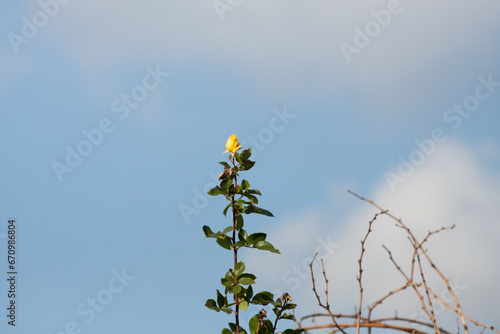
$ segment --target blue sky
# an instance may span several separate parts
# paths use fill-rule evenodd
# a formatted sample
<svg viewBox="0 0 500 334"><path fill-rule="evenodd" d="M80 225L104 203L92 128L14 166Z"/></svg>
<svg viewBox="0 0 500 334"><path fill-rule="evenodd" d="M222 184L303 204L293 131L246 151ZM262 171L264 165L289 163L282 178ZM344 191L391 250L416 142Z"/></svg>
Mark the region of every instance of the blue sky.
<svg viewBox="0 0 500 334"><path fill-rule="evenodd" d="M80 333L197 332L217 333L231 318L204 308L205 299L212 297L231 261L230 254L203 237L202 226L224 227L223 199L204 196L220 169L226 139L233 133L254 150L257 165L243 177L263 193L261 205L275 213L276 219L248 216L247 230L265 231L282 255L242 251L248 270L257 274L259 289L291 292L299 316L318 311L307 280L292 272L319 250L328 269L332 302L337 312L351 312L358 303L356 272L360 241L375 210L347 193L347 188L373 200L403 219L422 237L431 229L456 224L456 228L433 237L428 245L431 255L458 289L464 312L479 321L499 327L498 246L500 198L500 49L498 41L500 5L494 0L466 1L313 1L222 1L230 10L217 10L213 2L99 1L40 0L1 4L0 75L0 134L3 159L0 198L0 252L5 259L7 220L14 217L18 224L18 315L16 328L7 325L4 313L0 325L4 333ZM387 218L378 220L368 244L366 263L366 303L402 283L380 245L385 244L407 265L408 246L406 238ZM419 311L413 296L385 307L390 315L397 308L409 315ZM0 303L7 305L5 280L0 286ZM455 318L443 312L443 322L455 326ZM443 290L436 279L436 291Z"/></svg>

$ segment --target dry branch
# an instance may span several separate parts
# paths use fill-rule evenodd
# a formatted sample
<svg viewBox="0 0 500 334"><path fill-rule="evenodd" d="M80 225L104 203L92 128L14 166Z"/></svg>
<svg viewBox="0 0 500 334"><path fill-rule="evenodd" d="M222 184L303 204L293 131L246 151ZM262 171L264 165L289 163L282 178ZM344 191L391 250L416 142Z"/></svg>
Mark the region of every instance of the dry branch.
<svg viewBox="0 0 500 334"><path fill-rule="evenodd" d="M427 334L414 326L426 326L437 334L449 334L453 332L438 327L433 305L436 301L454 312L459 316L465 334L469 333L467 321L482 328L481 333L488 329L500 334L500 331L491 326L476 321L465 315L449 282L432 260L423 245L428 241L431 236L443 231L453 229L455 226L441 228L430 232L420 242L413 233L402 221L372 201L362 197L349 190L348 192L361 200L370 204L380 210L369 223L367 233L361 241L361 254L358 260L359 272L357 279L359 287L359 298L358 307L354 314L332 314L328 298L328 281L323 260L321 260L323 274L325 282L325 292L326 304L322 303L316 288L313 267L317 252L310 264L311 276L313 285L312 289L320 306L329 313L315 313L302 317L299 322L299 327L308 330L324 329L328 328L332 329L332 333L341 332L346 334L345 329L350 328L356 328L356 333L359 334L360 328L367 328L370 334L372 328L385 328L408 333ZM410 274L407 274L395 260L390 250L385 245L381 246L388 252L390 260L407 282L403 285L390 291L374 302L368 308L368 313L367 317L362 317L363 293L362 276L363 272L362 263L366 249L365 244L368 237L372 230L372 224L380 214L384 214L396 221L396 226L406 231L413 248L413 253L411 260ZM420 302L422 310L428 318L428 322L396 316L376 319L372 319L372 311L389 298L410 287L413 289ZM443 281L453 301L453 306L443 300L428 286L422 264L422 256ZM311 326L301 326L304 320L314 320L320 317L330 317L332 324L315 324ZM420 274L420 281L415 281L414 275L417 269ZM346 319L352 319L356 321L351 323Z"/></svg>

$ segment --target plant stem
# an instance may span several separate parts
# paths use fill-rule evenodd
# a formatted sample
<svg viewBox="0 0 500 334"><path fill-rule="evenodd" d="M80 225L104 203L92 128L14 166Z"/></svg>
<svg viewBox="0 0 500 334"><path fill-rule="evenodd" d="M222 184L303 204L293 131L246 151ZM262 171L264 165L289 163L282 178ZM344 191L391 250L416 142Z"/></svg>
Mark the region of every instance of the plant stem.
<svg viewBox="0 0 500 334"><path fill-rule="evenodd" d="M236 226L237 212L234 206L235 202L236 192L237 181L237 177L235 174L234 181L234 192L232 196L232 200L233 208L232 206L233 218L233 231L232 240L233 246L236 242ZM236 333L239 334L239 301L238 294L235 294L235 315ZM238 248L234 247L234 270L236 270L237 260L237 254ZM236 286L237 283L237 278L235 276L234 282ZM233 166L235 166L234 157L233 158L231 162L232 162Z"/></svg>

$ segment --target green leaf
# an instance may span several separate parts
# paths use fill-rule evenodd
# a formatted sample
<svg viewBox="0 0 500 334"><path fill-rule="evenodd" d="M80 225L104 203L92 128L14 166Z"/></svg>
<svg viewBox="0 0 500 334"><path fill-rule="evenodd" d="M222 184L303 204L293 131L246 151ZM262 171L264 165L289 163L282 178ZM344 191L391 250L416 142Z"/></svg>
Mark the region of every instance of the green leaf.
<svg viewBox="0 0 500 334"><path fill-rule="evenodd" d="M271 252L274 253L280 254L279 250L275 249L273 245L266 241L263 240L256 242L254 245L255 248L262 250L266 250Z"/></svg>
<svg viewBox="0 0 500 334"><path fill-rule="evenodd" d="M233 285L235 286L228 287L228 291L233 294L238 294L242 291L242 287L239 285Z"/></svg>
<svg viewBox="0 0 500 334"><path fill-rule="evenodd" d="M221 283L229 290L235 283L235 278L234 273L232 269L230 269L225 275L225 276L222 280L221 278ZM224 279L227 282L223 282Z"/></svg>
<svg viewBox="0 0 500 334"><path fill-rule="evenodd" d="M228 232L232 231L233 227L234 226L229 226L225 228L222 232L223 234L227 234Z"/></svg>
<svg viewBox="0 0 500 334"><path fill-rule="evenodd" d="M251 194L260 195L260 196L262 195L260 191L256 189L248 189L248 193Z"/></svg>
<svg viewBox="0 0 500 334"><path fill-rule="evenodd" d="M234 279L229 280L225 277L223 278L221 278L221 284L227 288L228 287L232 286L234 283Z"/></svg>
<svg viewBox="0 0 500 334"><path fill-rule="evenodd" d="M236 333L236 325L233 323L229 323L229 325L231 329L234 332L232 333ZM239 327L239 333L242 334L247 334L247 333L240 325Z"/></svg>
<svg viewBox="0 0 500 334"><path fill-rule="evenodd" d="M230 329L224 328L221 333L222 334L233 334L233 333Z"/></svg>
<svg viewBox="0 0 500 334"><path fill-rule="evenodd" d="M246 301L241 301L239 304L239 308L244 311L246 311L248 309L249 303Z"/></svg>
<svg viewBox="0 0 500 334"><path fill-rule="evenodd" d="M204 225L202 228L206 237L212 238L216 238L222 233L218 232L216 233L212 232L212 231L209 226Z"/></svg>
<svg viewBox="0 0 500 334"><path fill-rule="evenodd" d="M227 212L229 208L229 206L230 208L232 204L231 203L227 205L223 211L224 216L226 216Z"/></svg>
<svg viewBox="0 0 500 334"><path fill-rule="evenodd" d="M288 304L287 304L282 307L282 310L288 310L296 308L297 305L292 303Z"/></svg>
<svg viewBox="0 0 500 334"><path fill-rule="evenodd" d="M240 213L241 213L245 212L245 208L243 204L240 201L234 204L234 208Z"/></svg>
<svg viewBox="0 0 500 334"><path fill-rule="evenodd" d="M232 281L234 284L234 277L235 279L234 272L232 269L229 269L227 273L226 272L225 277L228 281Z"/></svg>
<svg viewBox="0 0 500 334"><path fill-rule="evenodd" d="M248 160L249 157L251 156L252 150L253 149L249 148L247 149L243 151L242 150L241 157L243 161Z"/></svg>
<svg viewBox="0 0 500 334"><path fill-rule="evenodd" d="M243 180L241 184L242 189L245 190L249 188L250 186L249 182L247 180Z"/></svg>
<svg viewBox="0 0 500 334"><path fill-rule="evenodd" d="M242 163L242 159L240 154L239 153L235 153L234 156L237 162L241 164Z"/></svg>
<svg viewBox="0 0 500 334"><path fill-rule="evenodd" d="M245 199L241 199L241 197L234 203L247 204L250 202L243 200Z"/></svg>
<svg viewBox="0 0 500 334"><path fill-rule="evenodd" d="M250 200L252 204L258 204L258 198L256 196L249 194L245 195L245 197L246 197Z"/></svg>
<svg viewBox="0 0 500 334"><path fill-rule="evenodd" d="M295 318L292 314L288 313L284 313L281 317L281 319L294 320L295 322Z"/></svg>
<svg viewBox="0 0 500 334"><path fill-rule="evenodd" d="M249 299L251 299L253 295L253 289L251 285L246 289L246 297Z"/></svg>
<svg viewBox="0 0 500 334"><path fill-rule="evenodd" d="M247 245L245 241L240 241L242 240L235 242L233 246L233 248L247 247Z"/></svg>
<svg viewBox="0 0 500 334"><path fill-rule="evenodd" d="M205 306L210 309L214 310L218 312L221 310L219 309L221 308L217 307L216 301L212 299L208 299L206 302Z"/></svg>
<svg viewBox="0 0 500 334"><path fill-rule="evenodd" d="M202 228L203 231L206 237L211 237L209 236L213 235L213 233L210 227L206 225L205 224Z"/></svg>
<svg viewBox="0 0 500 334"><path fill-rule="evenodd" d="M228 163L224 162L220 162L218 163L224 166L224 167L231 168L231 167Z"/></svg>
<svg viewBox="0 0 500 334"><path fill-rule="evenodd" d="M217 290L217 305L221 308L226 306L227 302L226 298Z"/></svg>
<svg viewBox="0 0 500 334"><path fill-rule="evenodd" d="M232 240L227 235L223 234L221 234L216 238L216 242L222 247L229 250L233 249L232 244Z"/></svg>
<svg viewBox="0 0 500 334"><path fill-rule="evenodd" d="M242 229L244 225L244 220L241 214L237 214L236 217L236 230L238 230L238 231Z"/></svg>
<svg viewBox="0 0 500 334"><path fill-rule="evenodd" d="M221 193L227 194L230 187L233 183L233 179L229 177L221 181L220 187Z"/></svg>
<svg viewBox="0 0 500 334"><path fill-rule="evenodd" d="M220 310L224 312L228 314L234 313L232 312L234 311L230 308L224 308Z"/></svg>
<svg viewBox="0 0 500 334"><path fill-rule="evenodd" d="M242 195L243 193L241 185L237 185L239 186L236 186L235 191L236 194L238 194ZM230 193L233 194L233 192Z"/></svg>
<svg viewBox="0 0 500 334"><path fill-rule="evenodd" d="M235 271L234 271L236 276L237 276L241 275L244 271L246 267L245 266L244 262L238 262L235 267Z"/></svg>
<svg viewBox="0 0 500 334"><path fill-rule="evenodd" d="M244 241L246 245L247 241L248 235L246 231L242 229L240 229L238 233L238 238L240 241Z"/></svg>
<svg viewBox="0 0 500 334"><path fill-rule="evenodd" d="M239 275L238 279L238 283L244 285L248 285L255 284L255 282L256 276L252 274L246 273Z"/></svg>
<svg viewBox="0 0 500 334"><path fill-rule="evenodd" d="M277 314L281 313L281 309L278 309L282 306L281 302L276 302L276 301L272 303L271 304L276 307L273 310L276 315L279 315Z"/></svg>
<svg viewBox="0 0 500 334"><path fill-rule="evenodd" d="M274 298L274 296L272 293L265 291L264 291L256 294L252 299L252 303L255 304L262 305L266 305L273 302Z"/></svg>
<svg viewBox="0 0 500 334"><path fill-rule="evenodd" d="M253 205L252 205L244 212L248 214L251 213L255 213L265 215L270 217L274 217L274 215L269 211Z"/></svg>
<svg viewBox="0 0 500 334"><path fill-rule="evenodd" d="M216 196L222 193L221 188L218 186L217 186L213 188L208 191L207 194L211 196Z"/></svg>
<svg viewBox="0 0 500 334"><path fill-rule="evenodd" d="M265 321L262 327L263 327L262 330L259 330L259 334L274 334L273 328L273 324L269 319Z"/></svg>
<svg viewBox="0 0 500 334"><path fill-rule="evenodd" d="M283 334L299 334L305 332L305 329L288 329L284 331Z"/></svg>
<svg viewBox="0 0 500 334"><path fill-rule="evenodd" d="M249 170L255 165L255 161L247 160L244 162L240 162L241 164L242 165L238 168L241 170Z"/></svg>
<svg viewBox="0 0 500 334"><path fill-rule="evenodd" d="M253 245L255 243L259 241L265 240L267 235L266 233L254 233L250 235L249 235L247 239L247 241L249 245Z"/></svg>
<svg viewBox="0 0 500 334"><path fill-rule="evenodd" d="M249 322L249 329L251 334L256 334L257 329L259 321L258 319L258 315L256 315L252 317Z"/></svg>

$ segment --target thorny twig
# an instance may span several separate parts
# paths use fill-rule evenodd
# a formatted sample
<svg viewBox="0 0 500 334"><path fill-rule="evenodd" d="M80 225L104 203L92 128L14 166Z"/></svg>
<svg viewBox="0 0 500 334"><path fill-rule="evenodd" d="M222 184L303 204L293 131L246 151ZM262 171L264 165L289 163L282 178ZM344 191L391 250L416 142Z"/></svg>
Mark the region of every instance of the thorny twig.
<svg viewBox="0 0 500 334"><path fill-rule="evenodd" d="M421 272L422 283L425 290L429 306L430 312L430 319L434 327L435 332L436 334L440 334L440 331L437 325L435 314L432 301L429 292L428 286L426 282L425 277L422 266L419 254L417 253L417 261L419 266L420 274Z"/></svg>
<svg viewBox="0 0 500 334"><path fill-rule="evenodd" d="M403 223L401 219L396 217L387 211L385 214L397 222L396 226L403 228L407 232L413 243L416 251L419 250L423 256L424 255L428 262L444 282L450 295L454 302L456 306L456 312L460 317L464 330L465 334L469 333L465 315L463 313L462 309L454 292L449 283L449 281L437 267L430 258L426 251L422 246L431 234L437 233L444 229L450 229L454 227L447 228L443 228L428 234L428 236L421 242L419 242L411 230ZM372 205L378 209L382 212L386 211L381 207L377 204L372 201L365 198L349 190L348 191L349 193L362 200ZM493 330L499 333L495 328ZM489 325L488 328L492 329Z"/></svg>
<svg viewBox="0 0 500 334"><path fill-rule="evenodd" d="M362 277L362 271L363 273L362 264L363 256L365 252L365 244L367 239L369 235L372 230L371 227L373 223L377 218L380 215L385 213L387 212L379 212L381 213L376 213L372 220L369 223L368 229L366 234L363 240L361 240L361 252L360 257L358 261L359 269L359 274L357 278L359 286L359 302L357 320L356 330L356 334L359 334L360 328L361 319L362 305L363 294Z"/></svg>
<svg viewBox="0 0 500 334"><path fill-rule="evenodd" d="M332 328L332 334L340 331L345 334L344 328L356 328L358 334L360 327L367 328L370 334L372 328L383 328L392 329L402 332L420 334L425 333L415 328L386 323L389 322L399 322L424 326L434 329L434 333L451 334L451 332L437 326L431 297L457 314L460 318L465 334L469 334L467 320L476 325L482 327L481 334L486 328L500 334L500 331L491 326L480 323L463 314L461 307L449 282L433 262L423 246L431 236L444 230L453 229L455 226L441 228L428 233L422 241L418 240L410 229L399 219L372 201L364 198L349 190L348 192L380 210L369 223L369 228L364 238L361 242L362 246L359 262L359 274L357 278L360 289L359 309L353 315L341 314L334 314L329 310L328 295L328 282L322 260L323 273L326 285L325 293L326 297L326 305L323 305L316 290L312 265L318 253L314 257L310 265L314 292L320 306L327 310L328 314L317 313L306 316L300 319L299 323L306 319L328 316L332 319L332 324L316 325L301 328L308 330ZM405 230L414 249L411 264L410 272L408 276L395 261L390 250L386 246L382 246L388 253L390 259L396 268L406 280L405 284L400 287L390 291L368 307L368 317L361 317L363 290L361 279L363 270L361 266L365 249L365 243L370 232L373 221L381 214L385 214L396 221L396 226ZM426 322L397 316L377 319L371 319L372 311L385 300L399 292L407 289L409 287L413 288L420 301L423 310L431 322ZM455 305L451 305L438 296L427 284L423 270L421 259L422 255L443 281ZM416 264L420 274L421 282L414 282L414 275ZM357 320L353 323L343 323L342 319L350 319ZM424 290L425 294L421 294L420 287ZM425 295L427 297L427 304L424 300Z"/></svg>
<svg viewBox="0 0 500 334"><path fill-rule="evenodd" d="M323 268L323 272L325 280L326 287L325 291L326 299L326 305L323 305L319 296L316 290L315 283L314 275L312 266L315 259L318 254L319 253L316 253L313 258L310 264L309 263L311 273L312 283L313 287L312 288L320 306L326 310L330 316L332 320L334 326L338 328L343 334L347 334L337 323L334 316L331 311L330 309L330 305L328 303L328 282L324 268L323 261L322 262Z"/></svg>

